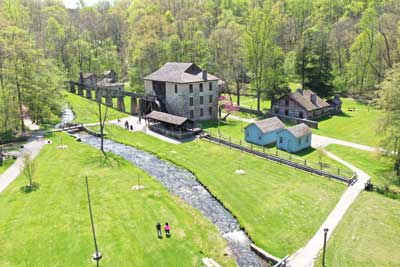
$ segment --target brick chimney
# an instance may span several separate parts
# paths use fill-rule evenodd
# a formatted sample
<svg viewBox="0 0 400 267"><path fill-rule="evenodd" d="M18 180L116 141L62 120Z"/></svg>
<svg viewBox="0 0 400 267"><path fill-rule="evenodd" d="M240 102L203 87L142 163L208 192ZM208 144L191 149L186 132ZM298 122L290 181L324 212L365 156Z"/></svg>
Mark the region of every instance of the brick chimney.
<svg viewBox="0 0 400 267"><path fill-rule="evenodd" d="M207 71L208 70L202 70L202 76L203 80L207 81L208 77L206 76L208 76Z"/></svg>

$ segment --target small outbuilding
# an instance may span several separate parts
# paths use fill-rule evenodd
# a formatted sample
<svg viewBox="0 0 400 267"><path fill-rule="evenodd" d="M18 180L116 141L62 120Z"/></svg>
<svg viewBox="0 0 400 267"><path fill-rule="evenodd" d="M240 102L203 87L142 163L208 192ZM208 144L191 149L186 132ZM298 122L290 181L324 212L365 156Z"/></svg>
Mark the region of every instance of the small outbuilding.
<svg viewBox="0 0 400 267"><path fill-rule="evenodd" d="M290 127L282 130L277 133L277 148L284 150L291 153L294 153L307 148L311 146L312 131L306 124L302 123L295 126Z"/></svg>
<svg viewBox="0 0 400 267"><path fill-rule="evenodd" d="M327 101L331 108L332 112L332 114L340 114L342 111L342 101L338 95L335 95L334 98L330 99Z"/></svg>
<svg viewBox="0 0 400 267"><path fill-rule="evenodd" d="M153 111L145 117L148 121L148 125L149 129L162 134L166 136L172 137L178 139L183 139L192 137L198 133L199 133L203 130L200 128L195 128L195 125L193 121L185 117L177 116L162 112L157 111Z"/></svg>
<svg viewBox="0 0 400 267"><path fill-rule="evenodd" d="M245 128L245 140L248 142L264 146L265 145L276 143L277 137L277 133L281 130L285 128L284 123L276 117L266 119L262 120L252 123Z"/></svg>

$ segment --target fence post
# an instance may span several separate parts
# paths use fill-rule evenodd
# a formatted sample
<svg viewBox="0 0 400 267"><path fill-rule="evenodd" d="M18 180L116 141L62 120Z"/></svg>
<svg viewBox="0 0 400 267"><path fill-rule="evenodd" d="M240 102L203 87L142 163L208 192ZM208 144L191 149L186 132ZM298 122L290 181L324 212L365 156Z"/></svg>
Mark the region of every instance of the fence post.
<svg viewBox="0 0 400 267"><path fill-rule="evenodd" d="M251 144L251 150L253 150L253 144Z"/></svg>
<svg viewBox="0 0 400 267"><path fill-rule="evenodd" d="M305 158L304 163L304 165L307 166L307 160Z"/></svg>
<svg viewBox="0 0 400 267"><path fill-rule="evenodd" d="M263 152L265 155L265 147L263 147Z"/></svg>
<svg viewBox="0 0 400 267"><path fill-rule="evenodd" d="M276 148L276 156L278 156L278 150Z"/></svg>
<svg viewBox="0 0 400 267"><path fill-rule="evenodd" d="M292 154L289 154L289 159L291 162L292 158Z"/></svg>
<svg viewBox="0 0 400 267"><path fill-rule="evenodd" d="M320 164L320 170L322 170L322 162L318 163Z"/></svg>
<svg viewBox="0 0 400 267"><path fill-rule="evenodd" d="M338 175L340 175L340 168L338 168Z"/></svg>

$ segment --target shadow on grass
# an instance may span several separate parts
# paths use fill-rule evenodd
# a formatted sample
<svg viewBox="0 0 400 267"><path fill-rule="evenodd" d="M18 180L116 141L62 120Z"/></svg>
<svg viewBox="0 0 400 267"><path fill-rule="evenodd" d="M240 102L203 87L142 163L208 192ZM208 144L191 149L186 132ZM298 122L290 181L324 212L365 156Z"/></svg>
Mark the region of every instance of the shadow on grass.
<svg viewBox="0 0 400 267"><path fill-rule="evenodd" d="M110 152L105 152L104 154L100 154L96 156L90 157L87 160L88 163L99 167L107 167L111 168L115 167L119 167L121 166L122 158Z"/></svg>
<svg viewBox="0 0 400 267"><path fill-rule="evenodd" d="M307 147L309 148L306 148L295 153L293 154L299 156L301 156L299 157L305 156L314 152L316 149L311 147Z"/></svg>
<svg viewBox="0 0 400 267"><path fill-rule="evenodd" d="M21 187L20 190L23 193L28 194L33 192L39 189L40 188L40 184L36 182L33 182L32 185L26 185Z"/></svg>

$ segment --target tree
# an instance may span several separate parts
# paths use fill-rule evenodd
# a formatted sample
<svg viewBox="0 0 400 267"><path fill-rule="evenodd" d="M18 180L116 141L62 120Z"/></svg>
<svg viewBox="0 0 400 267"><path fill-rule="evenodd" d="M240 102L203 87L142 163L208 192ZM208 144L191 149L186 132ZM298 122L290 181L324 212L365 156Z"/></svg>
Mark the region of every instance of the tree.
<svg viewBox="0 0 400 267"><path fill-rule="evenodd" d="M332 83L333 76L332 75L331 55L327 45L328 39L328 34L318 25L308 29L303 35L303 42L302 40L303 47L299 50L298 61L298 70L302 79L302 88L306 87L311 89L319 95L324 97L332 95L333 90Z"/></svg>
<svg viewBox="0 0 400 267"><path fill-rule="evenodd" d="M389 151L393 151L395 153L393 155L395 167L397 170L397 174L400 175L400 107L400 64L397 64L394 68L387 73L385 79L381 84L379 93L380 97L379 103L385 112L385 117L382 123L382 129L385 136L383 143L384 147Z"/></svg>
<svg viewBox="0 0 400 267"><path fill-rule="evenodd" d="M223 80L227 91L230 95L230 84L235 82L237 99L237 105L240 106L240 95L241 85L243 78L244 71L243 60L244 62L242 33L241 26L235 22L230 13L219 23L216 30L212 32L209 38L209 45L211 52L213 64L212 63L217 75Z"/></svg>
<svg viewBox="0 0 400 267"><path fill-rule="evenodd" d="M249 18L246 24L245 42L246 46L246 59L251 78L251 87L255 90L257 99L257 110L260 111L261 94L265 79L268 56L269 50L272 45L273 28L271 27L273 19L269 10L272 6L271 1L266 1L264 9L257 7L249 14Z"/></svg>
<svg viewBox="0 0 400 267"><path fill-rule="evenodd" d="M35 187L34 186L34 184L33 180L35 176L36 170L36 165L31 156L29 153L24 153L23 156L23 169L22 171L24 176L28 179L29 183L28 187L31 188Z"/></svg>

